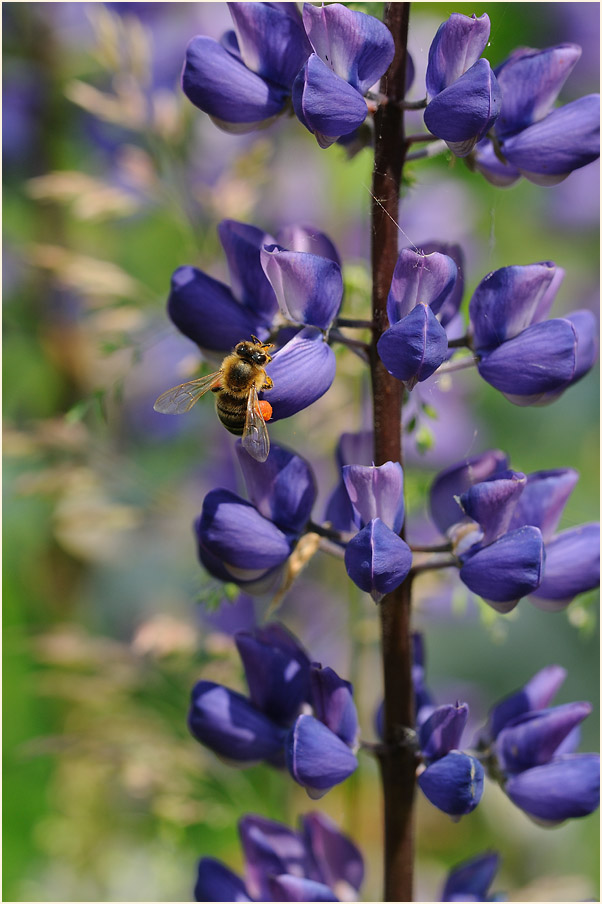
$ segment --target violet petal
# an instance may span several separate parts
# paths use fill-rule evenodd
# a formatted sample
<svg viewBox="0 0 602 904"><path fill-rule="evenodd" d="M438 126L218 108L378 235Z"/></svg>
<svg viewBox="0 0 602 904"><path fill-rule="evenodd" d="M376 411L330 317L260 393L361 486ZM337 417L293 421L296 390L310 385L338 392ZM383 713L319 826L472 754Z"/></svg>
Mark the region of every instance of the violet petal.
<svg viewBox="0 0 602 904"><path fill-rule="evenodd" d="M453 750L443 757L433 762L418 777L418 784L425 795L433 805L452 816L460 816L470 813L478 804L483 793L484 771L478 760L458 750Z"/></svg>
<svg viewBox="0 0 602 904"><path fill-rule="evenodd" d="M430 511L432 519L442 534L445 535L450 527L463 520L465 516L455 497L460 496L472 486L498 473L505 471L508 465L508 457L501 450L491 450L464 460L441 471L434 479L430 491Z"/></svg>
<svg viewBox="0 0 602 904"><path fill-rule="evenodd" d="M586 524L563 531L546 544L546 560L541 583L532 594L532 602L539 608L555 611L565 608L576 595L597 588L600 580L600 524Z"/></svg>
<svg viewBox="0 0 602 904"><path fill-rule="evenodd" d="M487 601L505 603L519 599L531 592L540 584L543 568L544 548L541 532L535 527L524 527L505 534L493 543L473 554L463 565L460 570L460 577L469 589Z"/></svg>
<svg viewBox="0 0 602 904"><path fill-rule="evenodd" d="M320 721L309 715L300 715L288 735L286 747L287 767L293 778L312 795L319 796L349 777L357 767L357 759L348 746Z"/></svg>
<svg viewBox="0 0 602 904"><path fill-rule="evenodd" d="M433 313L429 306L419 303L410 313L383 333L377 343L378 354L388 371L398 379L406 383L410 389L417 383L428 379L445 360L448 349L447 334Z"/></svg>
<svg viewBox="0 0 602 904"><path fill-rule="evenodd" d="M305 324L327 330L340 309L343 293L343 285L340 267L333 261L315 254L285 250L277 245L267 245L261 252L261 263L266 276L274 290L281 311L285 317L295 323Z"/></svg>
<svg viewBox="0 0 602 904"><path fill-rule="evenodd" d="M558 823L570 818L585 816L594 811L599 805L600 759L598 754L567 754L556 758L550 763L530 769L510 778L505 785L505 791L513 802L528 814L538 819L551 823Z"/></svg>
<svg viewBox="0 0 602 904"><path fill-rule="evenodd" d="M403 249L398 256L387 300L387 314L391 325L405 317L417 304L422 303L431 307L433 313L437 314L454 289L458 274L457 265L453 258L446 254L438 252L426 254L418 253L410 249Z"/></svg>
<svg viewBox="0 0 602 904"><path fill-rule="evenodd" d="M320 146L325 149L342 136L348 135L362 124L368 113L366 102L358 91L337 75L315 54L311 54L303 69L299 73L293 86L293 105L298 118L316 137Z"/></svg>
<svg viewBox="0 0 602 904"><path fill-rule="evenodd" d="M501 112L495 126L495 132L501 139L518 132L545 117L550 111L562 87L581 55L581 48L574 44L562 44L541 50L529 51L513 55L496 69L495 73L503 93L503 103Z"/></svg>
<svg viewBox="0 0 602 904"><path fill-rule="evenodd" d="M262 340L267 337L267 329L257 314L237 302L228 287L194 267L184 266L177 269L172 276L170 296L168 302L168 313L171 320L182 333L202 348L227 353L242 339L256 335Z"/></svg>
<svg viewBox="0 0 602 904"><path fill-rule="evenodd" d="M284 736L283 730L241 694L209 681L198 681L191 693L191 703L188 716L188 726L195 739L219 755L231 760L251 763L275 756L282 747Z"/></svg>
<svg viewBox="0 0 602 904"><path fill-rule="evenodd" d="M380 466L347 465L342 468L343 480L350 500L356 512L356 523L359 528L377 517L396 533L400 532L404 518L403 473L401 466L398 462L386 462Z"/></svg>
<svg viewBox="0 0 602 904"><path fill-rule="evenodd" d="M207 857L200 860L198 865L197 878L194 891L195 901L200 902L249 902L253 900L249 895L244 882L226 866L216 859Z"/></svg>
<svg viewBox="0 0 602 904"><path fill-rule="evenodd" d="M535 404L544 395L564 387L570 383L575 372L577 339L575 327L565 319L555 319L532 325L514 338L504 343L481 359L477 366L481 376L513 402L520 405Z"/></svg>
<svg viewBox="0 0 602 904"><path fill-rule="evenodd" d="M473 345L479 352L493 349L524 331L533 321L541 301L553 280L556 268L554 262L546 261L529 265L504 267L490 273L479 283L470 301L469 310L473 334Z"/></svg>
<svg viewBox="0 0 602 904"><path fill-rule="evenodd" d="M388 68L393 59L395 50L392 36L388 28L379 19L361 12L351 10L339 3L318 7L305 2L303 9L303 20L308 37L316 53L337 75L363 94L376 83Z"/></svg>
<svg viewBox="0 0 602 904"><path fill-rule="evenodd" d="M274 83L269 83L246 67L241 61L227 51L221 44L206 36L195 36L186 49L186 60L182 78L183 90L190 101L201 110L221 122L235 124L239 130L249 131L255 129L263 122L280 113L284 106L288 92Z"/></svg>
<svg viewBox="0 0 602 904"><path fill-rule="evenodd" d="M412 561L412 555L409 546L377 518L365 526L347 545L345 552L345 565L349 576L359 588L371 594L375 602L379 602L382 597L399 586L408 574Z"/></svg>
<svg viewBox="0 0 602 904"><path fill-rule="evenodd" d="M310 517L317 493L315 478L308 462L294 453L275 444L271 446L269 455L266 461L260 463L245 453L241 445L237 443L236 448L249 499L262 516L273 522L286 534L299 534L305 526Z"/></svg>
<svg viewBox="0 0 602 904"><path fill-rule="evenodd" d="M477 18L473 13L471 17L456 13L452 13L447 21L441 24L429 48L426 82L427 98L430 100L463 75L480 57L487 44L490 32L490 20L486 13Z"/></svg>
<svg viewBox="0 0 602 904"><path fill-rule="evenodd" d="M330 387L335 376L336 362L334 353L318 329L307 327L298 333L280 350L274 356L266 371L275 384L272 390L260 396L271 403L273 410L272 421L288 417L309 406L323 395Z"/></svg>

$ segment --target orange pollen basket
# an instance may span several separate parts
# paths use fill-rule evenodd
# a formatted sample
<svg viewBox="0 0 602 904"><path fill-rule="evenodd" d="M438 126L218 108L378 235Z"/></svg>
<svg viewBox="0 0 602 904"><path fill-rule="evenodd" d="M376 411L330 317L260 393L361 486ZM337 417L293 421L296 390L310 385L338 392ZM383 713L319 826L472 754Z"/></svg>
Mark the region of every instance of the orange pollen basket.
<svg viewBox="0 0 602 904"><path fill-rule="evenodd" d="M272 407L270 403L264 400L258 400L257 406L264 420L265 421L269 421L272 415Z"/></svg>

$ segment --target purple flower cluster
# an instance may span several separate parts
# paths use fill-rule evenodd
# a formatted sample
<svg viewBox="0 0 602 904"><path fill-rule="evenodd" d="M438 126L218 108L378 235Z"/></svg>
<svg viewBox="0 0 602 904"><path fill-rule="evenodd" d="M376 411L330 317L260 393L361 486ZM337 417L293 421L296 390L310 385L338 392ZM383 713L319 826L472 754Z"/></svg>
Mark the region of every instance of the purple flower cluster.
<svg viewBox="0 0 602 904"><path fill-rule="evenodd" d="M294 226L283 229L277 239L254 226L224 219L217 229L226 256L230 277L230 287L194 267L182 266L173 273L167 313L177 328L203 350L227 354L242 339L254 335L263 341L269 338L278 346L266 371L275 384L268 397L273 409L272 421L288 417L311 404L328 390L335 375L335 356L325 339L325 334L338 312L342 300L343 286L338 253L326 235L311 229Z"/></svg>
<svg viewBox="0 0 602 904"><path fill-rule="evenodd" d="M492 72L489 61L480 57L489 41L490 23L487 15L468 17L454 12L440 27L430 47L426 78L427 104L423 120L431 133L444 140L456 156L468 158L470 167L478 169L492 183L499 186L511 185L523 176L539 185L554 185L574 171L599 157L600 95L588 95L557 109L552 106L581 54L581 48L573 44L563 44L540 50L518 48Z"/></svg>
<svg viewBox="0 0 602 904"><path fill-rule="evenodd" d="M280 768L285 766L295 781L304 787L311 798L319 798L335 785L345 780L358 767L354 749L357 743L358 725L351 684L341 678L331 669L311 661L296 639L276 622L250 632L237 632L235 640L242 662L249 690L249 697L210 681L200 680L192 690L188 722L191 733L201 743L229 762L238 765L248 765L263 761Z"/></svg>
<svg viewBox="0 0 602 904"><path fill-rule="evenodd" d="M300 831L295 831L284 825L257 815L245 815L239 822L238 828L245 861L245 881L219 861L211 858L203 858L199 861L194 900L203 902L288 901L325 901L354 900L363 880L364 872L363 860L360 852L350 839L339 831L335 824L321 813L313 812L300 817Z"/></svg>
<svg viewBox="0 0 602 904"><path fill-rule="evenodd" d="M555 533L563 509L579 476L572 468L538 472L528 475L508 469L508 458L501 451L487 451L444 470L434 479L430 492L430 509L433 520L440 531L450 539L459 567L459 576L466 586L500 612L509 612L516 606L520 598L527 595L541 608L556 610L566 607L575 596L599 585L599 524L589 524Z"/></svg>
<svg viewBox="0 0 602 904"><path fill-rule="evenodd" d="M491 777L500 782L504 791L513 802L537 822L552 825L593 812L599 805L600 783L600 755L575 752L579 742L579 725L591 712L592 706L584 701L549 707L550 702L566 678L566 671L558 666L548 666L540 671L518 691L501 701L491 710L487 725L479 736L478 745Z"/></svg>
<svg viewBox="0 0 602 904"><path fill-rule="evenodd" d="M301 16L295 4L237 2L228 4L236 30L227 32L219 43L203 35L193 38L187 49L182 81L184 92L194 105L210 115L219 128L233 132L246 132L268 125L292 107L299 120L316 138L321 147L326 148L340 138L348 138L361 126L369 113L365 96L389 66L394 56L394 40L385 25L373 17L336 3L318 8L306 2Z"/></svg>
<svg viewBox="0 0 602 904"><path fill-rule="evenodd" d="M566 677L566 671L558 666L549 666L541 670L522 688L496 704L491 710L486 724L474 740L472 753L461 749L462 734L469 714L468 704L459 703L436 706L425 682L424 650L421 635L413 634L413 678L418 746L421 762L418 770L418 784L429 801L440 810L455 817L466 815L477 806L483 793L485 769L492 780L498 782L513 803L537 821L555 824L593 812L599 806L599 754L575 753L579 740L579 724L593 711L590 703L578 702L553 707L549 704ZM382 736L383 709L382 704L376 715L377 732Z"/></svg>
<svg viewBox="0 0 602 904"><path fill-rule="evenodd" d="M489 274L476 287L469 304L470 326L467 340L477 357L477 368L482 377L515 404L522 406L549 404L590 370L598 355L596 320L589 310L577 310L562 318L546 320L564 276L564 270L550 261L528 265L504 267ZM404 248L398 257L388 297L387 309L390 326L381 336L377 348L380 357L388 371L410 389L429 378L449 357L448 339L459 337L461 288L456 260L459 256L436 250L427 254Z"/></svg>

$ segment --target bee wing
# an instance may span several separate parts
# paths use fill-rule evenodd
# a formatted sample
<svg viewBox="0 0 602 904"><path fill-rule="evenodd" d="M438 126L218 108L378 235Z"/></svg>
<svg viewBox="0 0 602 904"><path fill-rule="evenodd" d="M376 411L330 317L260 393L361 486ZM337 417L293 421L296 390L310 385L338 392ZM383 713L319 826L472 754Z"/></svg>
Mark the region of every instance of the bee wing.
<svg viewBox="0 0 602 904"><path fill-rule="evenodd" d="M153 406L155 411L166 414L182 414L188 412L196 403L212 386L220 375L219 371L197 379L187 382L171 388L158 397Z"/></svg>
<svg viewBox="0 0 602 904"><path fill-rule="evenodd" d="M256 461L263 462L268 458L270 446L269 434L263 417L258 406L257 388L253 385L251 389L247 403L245 426L242 437L242 446Z"/></svg>

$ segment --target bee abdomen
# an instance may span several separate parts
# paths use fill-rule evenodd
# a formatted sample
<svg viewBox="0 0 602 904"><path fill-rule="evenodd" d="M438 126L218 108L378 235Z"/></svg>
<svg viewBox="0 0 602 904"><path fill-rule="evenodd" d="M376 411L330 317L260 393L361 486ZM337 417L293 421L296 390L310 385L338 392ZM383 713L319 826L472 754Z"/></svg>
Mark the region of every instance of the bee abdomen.
<svg viewBox="0 0 602 904"><path fill-rule="evenodd" d="M241 399L222 391L217 397L216 402L216 409L218 417L226 429L233 434L239 436L243 434L246 418L246 410L247 402L246 398Z"/></svg>

